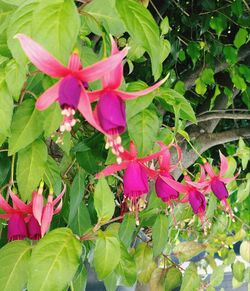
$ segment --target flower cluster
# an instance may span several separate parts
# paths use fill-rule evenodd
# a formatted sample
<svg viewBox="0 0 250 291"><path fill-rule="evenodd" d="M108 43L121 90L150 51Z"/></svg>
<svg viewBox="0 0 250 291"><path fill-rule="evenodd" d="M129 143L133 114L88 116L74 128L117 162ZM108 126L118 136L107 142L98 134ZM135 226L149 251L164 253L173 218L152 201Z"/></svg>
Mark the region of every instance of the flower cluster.
<svg viewBox="0 0 250 291"><path fill-rule="evenodd" d="M129 201L129 209L136 212L136 223L139 224L138 215L140 204L139 199L146 196L149 192L149 179L155 180L155 190L158 197L170 207L173 212L174 203L189 203L193 211L200 219L204 227L205 218L206 202L205 194L212 191L217 198L222 201L226 211L230 214L233 220L233 213L227 201L228 193L225 184L235 179L237 175L230 178L225 178L224 176L228 168L228 161L224 155L220 153L221 164L219 174L216 175L211 165L204 159L204 167L200 165L200 177L198 182L193 182L190 176L184 173L184 183L177 182L171 174L172 171L177 168L182 156L182 152L179 146L175 144L171 144L167 146L161 142L157 142L162 150L143 158L138 158L136 148L131 140L130 147L130 151L125 150L122 154L123 162L107 166L104 170L97 174L97 178L109 175L117 171L124 170L123 180L124 190L124 199ZM177 152L178 160L176 164L171 163L171 149L173 146ZM149 160L152 163L149 165ZM207 172L207 177L205 172ZM175 224L175 219L173 214Z"/></svg>
<svg viewBox="0 0 250 291"><path fill-rule="evenodd" d="M53 193L51 190L47 198L47 202L44 206L43 189L43 181L38 190L33 192L32 199L31 203L25 204L9 187L8 194L12 200L12 206L10 206L0 193L0 208L6 213L0 214L0 218L8 220L8 241L17 240L22 240L27 237L33 240L39 240L48 231L53 215L58 213L62 207L62 196L64 195L66 187L65 186L62 192L53 200Z"/></svg>

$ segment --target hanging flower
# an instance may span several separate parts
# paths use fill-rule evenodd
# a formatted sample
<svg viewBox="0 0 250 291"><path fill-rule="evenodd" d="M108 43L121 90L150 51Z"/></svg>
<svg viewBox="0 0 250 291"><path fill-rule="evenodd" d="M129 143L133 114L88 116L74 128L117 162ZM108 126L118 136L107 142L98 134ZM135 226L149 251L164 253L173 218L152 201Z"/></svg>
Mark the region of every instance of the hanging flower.
<svg viewBox="0 0 250 291"><path fill-rule="evenodd" d="M220 157L220 170L218 174L215 173L211 165L206 161L205 160L204 167L209 177L209 180L205 182L207 182L207 191L212 190L212 191L215 195L222 203L224 205L225 209L230 215L232 219L233 220L234 220L234 216L231 208L227 200L228 196L229 196L228 191L224 183L228 183L234 180L239 174L238 172L235 176L234 176L230 178L225 178L224 176L228 168L228 161L226 157L220 152L219 151Z"/></svg>
<svg viewBox="0 0 250 291"><path fill-rule="evenodd" d="M129 209L136 212L136 222L138 225L138 214L140 207L140 203L139 199L143 196L149 192L148 177L148 168L143 164L149 161L158 157L163 152L161 151L153 154L142 158L138 158L138 152L132 140L130 143L130 151L124 150L121 154L123 161L119 163L107 166L107 167L95 176L98 178L110 175L115 172L122 170L125 170L123 179L124 189L124 201L128 199L130 204Z"/></svg>
<svg viewBox="0 0 250 291"><path fill-rule="evenodd" d="M134 99L140 96L145 95L151 92L157 88L161 85L167 80L168 76L154 85L144 90L136 92L125 92L118 89L122 83L123 77L123 65L121 61L114 69L106 73L102 78L102 89L90 92L88 92L89 97L91 102L97 102L94 114L97 123L102 129L106 133L107 139L106 148L112 147L114 153L119 157L122 150L120 134L124 132L126 128L125 100L129 100ZM111 42L112 46L111 55L114 56L119 53L116 43L111 36Z"/></svg>
<svg viewBox="0 0 250 291"><path fill-rule="evenodd" d="M88 96L85 90L88 87L87 82L93 81L99 79L120 64L128 51L128 47L112 55L112 56L83 69L77 51L73 52L66 67L62 64L40 45L29 37L23 34L17 34L16 37L19 41L24 51L30 60L39 70L48 75L55 78L61 78L58 82L44 92L38 99L36 103L36 108L40 110L44 110L54 102L58 101L62 109L62 114L64 118L63 122L60 127L60 131L70 131L77 121L74 117L75 111L78 109L88 122L102 132L102 129L96 122L93 116Z"/></svg>

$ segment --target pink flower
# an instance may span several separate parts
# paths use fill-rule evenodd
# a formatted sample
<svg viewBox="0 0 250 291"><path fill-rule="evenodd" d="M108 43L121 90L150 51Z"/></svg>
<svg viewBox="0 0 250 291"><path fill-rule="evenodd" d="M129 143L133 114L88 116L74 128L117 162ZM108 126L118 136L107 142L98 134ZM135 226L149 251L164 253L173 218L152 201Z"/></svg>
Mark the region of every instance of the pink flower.
<svg viewBox="0 0 250 291"><path fill-rule="evenodd" d="M28 213L30 209L26 204L22 202L25 206L21 211L16 205L16 201L20 200L12 191L11 193L11 197L15 197L14 199L12 198L13 203L13 207L10 206L7 202L2 196L0 193L0 208L4 209L5 214L0 214L0 218L4 218L4 219L8 220L8 239L9 241L16 240L22 240L26 238L27 236L27 232L25 218Z"/></svg>
<svg viewBox="0 0 250 291"><path fill-rule="evenodd" d="M29 221L27 222L28 236L31 240L39 240L41 237L41 228L38 222L34 216L32 214L29 218Z"/></svg>
<svg viewBox="0 0 250 291"><path fill-rule="evenodd" d="M113 173L121 170L125 170L124 173L123 184L124 182L124 199L128 199L130 202L130 209L136 212L136 222L138 223L139 202L139 198L148 193L149 192L148 179L148 173L149 169L143 164L149 161L158 157L163 152L161 151L153 154L142 158L138 158L137 150L133 142L131 140L130 145L130 150L129 152L125 150L121 152L121 156L124 160L120 163L115 164L107 166L107 167L95 176L98 178L110 175Z"/></svg>
<svg viewBox="0 0 250 291"><path fill-rule="evenodd" d="M227 201L228 196L228 191L226 188L225 183L228 183L234 180L239 174L238 172L235 176L234 176L230 178L225 178L224 176L228 168L228 161L226 157L220 152L220 162L221 160L220 166L220 170L218 174L215 173L212 167L207 161L204 163L204 167L209 177L209 180L205 182L207 182L207 191L212 190L212 191L219 200L221 200L225 208L229 213L232 219L233 220L234 220L233 213L230 206Z"/></svg>
<svg viewBox="0 0 250 291"><path fill-rule="evenodd" d="M17 34L16 37L19 41L24 51L30 60L39 70L48 75L55 78L61 78L58 82L51 87L39 97L36 103L36 108L40 110L44 110L54 102L58 101L62 109L64 120L60 128L61 132L65 131L70 131L77 121L74 117L75 111L77 108L89 123L100 131L103 131L96 122L93 116L89 98L84 87L87 87L87 82L93 81L99 79L110 71L118 66L126 55L128 51L128 48L115 53L110 57L83 69L79 57L75 51L72 55L71 54L67 68L57 60L52 55L36 42L24 34Z"/></svg>
<svg viewBox="0 0 250 291"><path fill-rule="evenodd" d="M107 148L112 147L116 155L119 156L121 147L119 147L121 140L119 136L121 134L125 131L126 127L125 100L129 100L134 99L140 96L145 95L151 92L157 88L167 80L168 76L154 85L144 90L136 92L125 92L118 89L122 83L123 77L123 66L121 61L114 69L106 73L102 78L102 89L90 92L88 92L89 97L91 102L97 102L94 115L97 123L102 130L107 136ZM119 53L116 43L111 36L111 40L112 48L111 55L113 56Z"/></svg>

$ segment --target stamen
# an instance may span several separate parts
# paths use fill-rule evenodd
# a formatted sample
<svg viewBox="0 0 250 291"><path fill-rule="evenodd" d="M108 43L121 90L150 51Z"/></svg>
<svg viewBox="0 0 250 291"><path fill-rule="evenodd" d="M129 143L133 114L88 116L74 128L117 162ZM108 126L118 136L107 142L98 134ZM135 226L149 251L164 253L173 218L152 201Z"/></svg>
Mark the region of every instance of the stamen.
<svg viewBox="0 0 250 291"><path fill-rule="evenodd" d="M224 205L225 209L228 213L233 223L234 221L235 223L235 220L233 212L227 200L224 198L225 199L221 200L223 205Z"/></svg>

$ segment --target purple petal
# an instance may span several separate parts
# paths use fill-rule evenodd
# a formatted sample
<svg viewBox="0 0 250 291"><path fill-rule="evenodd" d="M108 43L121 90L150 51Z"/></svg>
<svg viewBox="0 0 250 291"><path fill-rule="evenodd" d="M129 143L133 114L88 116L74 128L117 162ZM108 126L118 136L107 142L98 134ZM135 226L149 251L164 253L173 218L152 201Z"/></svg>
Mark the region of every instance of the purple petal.
<svg viewBox="0 0 250 291"><path fill-rule="evenodd" d="M227 199L228 197L228 192L226 188L224 183L218 179L213 179L211 183L211 188L216 197L220 200Z"/></svg>
<svg viewBox="0 0 250 291"><path fill-rule="evenodd" d="M9 241L16 240L23 240L26 236L27 238L27 232L26 225L24 219L21 214L17 213L16 213L12 215L11 216L8 223L8 239Z"/></svg>
<svg viewBox="0 0 250 291"><path fill-rule="evenodd" d="M179 197L179 193L173 188L166 183L161 177L162 176L158 176L158 177L155 184L155 188L157 196L163 200L165 202L169 202L170 200L174 200L178 198ZM166 173L160 175L170 178L168 179L173 179L173 178L170 174Z"/></svg>
<svg viewBox="0 0 250 291"><path fill-rule="evenodd" d="M65 106L68 107L75 109L77 108L79 103L81 91L81 86L78 80L74 77L69 75L69 76L66 77L61 81L59 89L59 98L58 100L62 108Z"/></svg>
<svg viewBox="0 0 250 291"><path fill-rule="evenodd" d="M109 92L105 92L100 98L97 104L97 115L100 123L104 131L110 134L120 134L124 132L126 127L126 121L125 106L124 101L123 101L115 94L111 91Z"/></svg>
<svg viewBox="0 0 250 291"><path fill-rule="evenodd" d="M39 240L41 237L41 228L38 222L33 215L32 215L29 221L27 226L28 230L28 237L32 240Z"/></svg>
<svg viewBox="0 0 250 291"><path fill-rule="evenodd" d="M203 194L200 192L196 190L194 190L189 192L189 202L192 208L194 213L196 214L200 213L204 213L206 208L206 200Z"/></svg>

